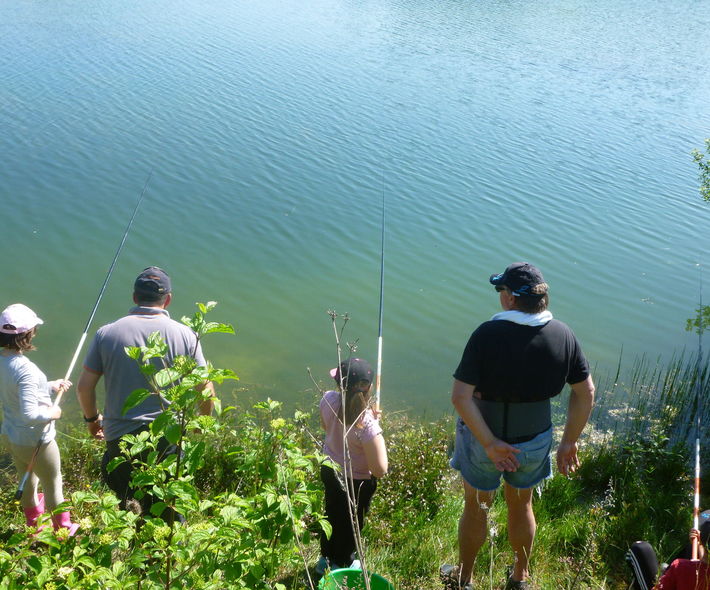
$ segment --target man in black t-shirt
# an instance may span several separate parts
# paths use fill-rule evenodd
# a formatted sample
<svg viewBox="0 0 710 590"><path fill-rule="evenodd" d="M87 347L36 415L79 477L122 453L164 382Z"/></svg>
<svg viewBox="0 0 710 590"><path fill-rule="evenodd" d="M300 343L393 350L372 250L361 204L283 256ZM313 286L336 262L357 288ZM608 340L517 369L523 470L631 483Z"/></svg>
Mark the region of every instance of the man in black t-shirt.
<svg viewBox="0 0 710 590"><path fill-rule="evenodd" d="M588 420L594 397L594 387L586 360L574 335L568 326L554 319L548 309L548 287L538 269L529 263L513 263L503 273L491 276L490 281L499 293L502 312L480 325L470 338L454 376L452 401L459 415L455 451L450 465L462 473L465 504L459 527L459 566L442 566L442 576L463 588L468 587L475 558L487 535L487 513L502 475L508 512L508 538L515 554L515 563L505 590L524 590L530 588L528 566L536 525L532 507L532 493L535 486L551 475L550 454L552 439L550 399L560 393L567 383L571 389L566 425L557 453L557 467L566 476L578 467L577 441Z"/></svg>

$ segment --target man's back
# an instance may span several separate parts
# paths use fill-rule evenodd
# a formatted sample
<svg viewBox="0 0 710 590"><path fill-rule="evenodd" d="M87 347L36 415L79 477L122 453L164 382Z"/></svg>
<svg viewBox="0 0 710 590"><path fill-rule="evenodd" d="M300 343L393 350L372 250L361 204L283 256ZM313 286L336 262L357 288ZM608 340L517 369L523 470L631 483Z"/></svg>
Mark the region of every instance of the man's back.
<svg viewBox="0 0 710 590"><path fill-rule="evenodd" d="M457 379L476 386L476 390L485 401L530 402L548 399L560 393L566 383L574 383L584 380L588 374L588 367L580 346L571 330L562 322L552 319L542 325L526 325L498 319L482 323L472 335L466 347L460 364L454 375Z"/></svg>
<svg viewBox="0 0 710 590"><path fill-rule="evenodd" d="M131 346L144 346L152 333L159 332L169 348L165 361L170 364L174 358L181 355L193 356L200 365L204 365L205 361L195 335L189 328L171 319L166 310L137 307L132 309L130 314L114 322L99 328L87 354L84 367L95 373L103 374L105 381L106 397L103 426L106 440L113 440L136 429L138 423L146 423L155 419L167 404L165 399L157 395L151 396L138 406L122 414L123 405L128 396L135 390L149 387L137 363L126 354L125 348Z"/></svg>

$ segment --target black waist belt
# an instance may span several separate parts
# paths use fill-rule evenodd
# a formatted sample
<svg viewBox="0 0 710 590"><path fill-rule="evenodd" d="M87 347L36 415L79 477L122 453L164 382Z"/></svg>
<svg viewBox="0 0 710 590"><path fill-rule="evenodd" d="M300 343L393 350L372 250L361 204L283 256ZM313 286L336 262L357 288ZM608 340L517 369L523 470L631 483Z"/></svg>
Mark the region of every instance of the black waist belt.
<svg viewBox="0 0 710 590"><path fill-rule="evenodd" d="M529 435L525 435L518 437L508 437L505 439L501 439L510 444L517 444L527 442L531 440L541 433L546 431L546 429L542 431L534 434Z"/></svg>
<svg viewBox="0 0 710 590"><path fill-rule="evenodd" d="M536 402L513 403L481 400L474 397L474 402L479 409L486 423L496 437L510 444L522 443L531 440L551 427L551 405L549 399Z"/></svg>

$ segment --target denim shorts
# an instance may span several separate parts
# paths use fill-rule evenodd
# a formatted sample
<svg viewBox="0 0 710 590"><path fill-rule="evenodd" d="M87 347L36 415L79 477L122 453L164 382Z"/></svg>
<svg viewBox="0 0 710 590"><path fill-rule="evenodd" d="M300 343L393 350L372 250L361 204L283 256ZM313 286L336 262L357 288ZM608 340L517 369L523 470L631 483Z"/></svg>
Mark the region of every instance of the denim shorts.
<svg viewBox="0 0 710 590"><path fill-rule="evenodd" d="M521 450L516 456L520 464L515 472L502 472L498 470L488 457L483 448L462 420L458 418L454 454L450 462L451 467L461 472L463 479L475 489L486 492L495 490L499 487L501 476L512 487L520 489L528 489L536 486L545 479L552 476L550 452L552 441L552 427L528 441L511 445Z"/></svg>

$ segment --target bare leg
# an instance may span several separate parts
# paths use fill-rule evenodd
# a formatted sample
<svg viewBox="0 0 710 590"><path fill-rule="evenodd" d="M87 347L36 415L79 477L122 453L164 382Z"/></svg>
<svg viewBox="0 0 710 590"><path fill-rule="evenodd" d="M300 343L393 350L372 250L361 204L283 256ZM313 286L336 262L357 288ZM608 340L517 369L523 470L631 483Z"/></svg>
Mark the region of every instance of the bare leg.
<svg viewBox="0 0 710 590"><path fill-rule="evenodd" d="M515 559L512 579L516 581L522 581L527 579L529 575L528 566L536 529L536 523L532 507L532 494L534 488L526 489L516 489L505 483L505 498L508 509L508 538L515 555Z"/></svg>
<svg viewBox="0 0 710 590"><path fill-rule="evenodd" d="M470 579L475 559L487 536L487 515L495 492L485 492L477 490L464 481L464 511L460 519L458 531L459 547L460 581L461 586L468 583Z"/></svg>

